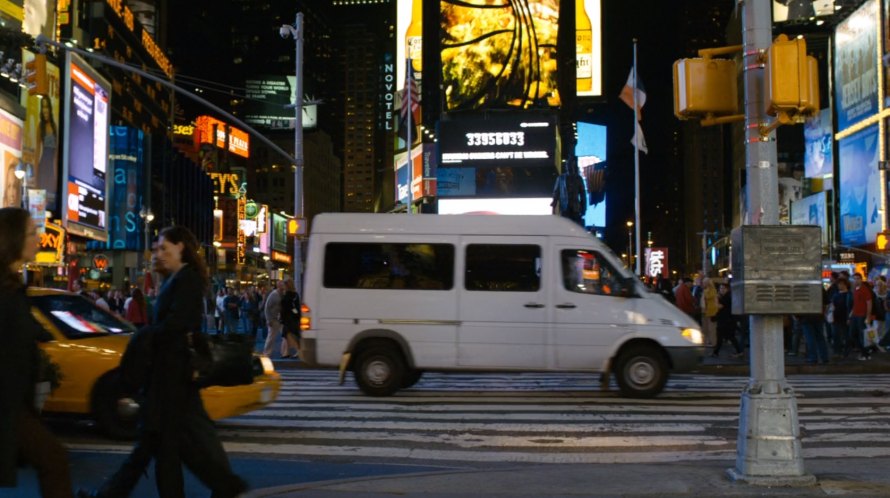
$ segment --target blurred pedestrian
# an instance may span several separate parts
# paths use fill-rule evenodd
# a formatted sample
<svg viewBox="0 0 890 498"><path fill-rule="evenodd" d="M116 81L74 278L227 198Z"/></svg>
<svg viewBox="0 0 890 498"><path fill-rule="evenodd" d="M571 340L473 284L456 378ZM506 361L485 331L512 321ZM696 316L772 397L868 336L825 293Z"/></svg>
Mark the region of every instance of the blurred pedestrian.
<svg viewBox="0 0 890 498"><path fill-rule="evenodd" d="M216 296L215 301L215 309L214 313L215 321L215 327L217 334L224 333L224 300L226 296L225 288L220 288Z"/></svg>
<svg viewBox="0 0 890 498"><path fill-rule="evenodd" d="M141 327L148 324L148 318L146 302L142 291L137 288L133 289L130 303L126 310L126 319L138 327Z"/></svg>
<svg viewBox="0 0 890 498"><path fill-rule="evenodd" d="M721 283L718 293L718 298L716 318L716 341L712 357L719 357L719 352L723 343L728 340L734 347L736 351L733 357L742 357L743 351L736 337L736 330L737 320L736 316L732 314L732 303L729 283Z"/></svg>
<svg viewBox="0 0 890 498"><path fill-rule="evenodd" d="M30 313L31 306L26 295L25 286L18 272L23 264L34 260L38 246L38 234L29 212L18 208L1 208L0 213L0 324L0 339L3 345L0 349L0 487L15 487L17 482L17 467L21 461L36 468L41 495L45 497L71 498L72 494L70 471L66 449L40 421L34 403L38 369L38 337L43 330Z"/></svg>
<svg viewBox="0 0 890 498"><path fill-rule="evenodd" d="M223 308L226 334L237 334L238 330L238 323L240 315L240 299L236 294L234 288L228 287L226 290L226 295L223 301Z"/></svg>
<svg viewBox="0 0 890 498"><path fill-rule="evenodd" d="M873 296L871 290L864 281L861 273L855 273L853 277L853 303L850 315L850 336L852 337L853 343L860 352L859 360L866 360L871 357L865 347L864 335L872 314Z"/></svg>
<svg viewBox="0 0 890 498"><path fill-rule="evenodd" d="M266 299L264 309L268 330L266 340L264 345L263 354L270 357L275 350L282 337L281 306L282 296L287 292L287 287L284 280L279 280L276 284L276 288L270 292ZM279 351L285 348L279 347Z"/></svg>
<svg viewBox="0 0 890 498"><path fill-rule="evenodd" d="M692 280L688 278L681 278L674 289L675 303L678 308L692 317L694 317L695 311L695 306L691 291L692 284Z"/></svg>
<svg viewBox="0 0 890 498"><path fill-rule="evenodd" d="M292 280L286 278L285 283L286 291L281 298L280 312L283 334L286 342L282 349L282 358L298 357L300 347L299 343L301 333L300 329L301 307L301 300ZM289 352L293 349L293 353Z"/></svg>
<svg viewBox="0 0 890 498"><path fill-rule="evenodd" d="M702 331L706 340L706 345L714 345L716 342L716 317L718 310L718 291L712 279L706 276L702 281L701 300L701 319Z"/></svg>
<svg viewBox="0 0 890 498"><path fill-rule="evenodd" d="M853 346L852 340L849 335L849 315L852 305L852 295L849 291L849 281L843 278L838 278L837 282L837 289L832 298L829 308L832 318L833 339L835 341L833 349L837 355L845 357L850 354Z"/></svg>

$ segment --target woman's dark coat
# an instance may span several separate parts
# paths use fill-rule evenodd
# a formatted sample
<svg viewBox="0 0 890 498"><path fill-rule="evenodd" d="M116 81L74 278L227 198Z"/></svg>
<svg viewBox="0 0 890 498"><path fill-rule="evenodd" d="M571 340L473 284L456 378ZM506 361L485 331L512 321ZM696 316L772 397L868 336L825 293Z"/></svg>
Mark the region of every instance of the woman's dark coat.
<svg viewBox="0 0 890 498"><path fill-rule="evenodd" d="M17 421L21 409L33 409L38 360L37 339L43 330L30 313L30 306L23 285L16 288L0 287L0 368L0 487L12 487L16 485L16 474L18 458Z"/></svg>
<svg viewBox="0 0 890 498"><path fill-rule="evenodd" d="M194 395L198 388L194 383L188 348L188 333L199 332L202 318L202 297L204 293L204 281L193 266L187 264L165 282L155 304L155 320L148 328L151 334L151 364L144 421L146 430L175 429L179 421L179 415L185 408L190 395Z"/></svg>

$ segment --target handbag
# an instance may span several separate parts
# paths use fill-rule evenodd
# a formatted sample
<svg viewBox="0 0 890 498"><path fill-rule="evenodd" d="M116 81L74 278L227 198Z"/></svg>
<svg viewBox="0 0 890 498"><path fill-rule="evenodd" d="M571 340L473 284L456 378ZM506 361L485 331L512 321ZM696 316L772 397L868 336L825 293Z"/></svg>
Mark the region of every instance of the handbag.
<svg viewBox="0 0 890 498"><path fill-rule="evenodd" d="M834 311L834 305L830 303L828 307L825 314L825 318L826 322L830 324L834 322L834 317L833 319Z"/></svg>
<svg viewBox="0 0 890 498"><path fill-rule="evenodd" d="M215 336L211 337L206 334L192 331L189 335L189 351L194 380L199 387L248 385L252 383L254 375L253 362L253 346L250 342L248 336Z"/></svg>

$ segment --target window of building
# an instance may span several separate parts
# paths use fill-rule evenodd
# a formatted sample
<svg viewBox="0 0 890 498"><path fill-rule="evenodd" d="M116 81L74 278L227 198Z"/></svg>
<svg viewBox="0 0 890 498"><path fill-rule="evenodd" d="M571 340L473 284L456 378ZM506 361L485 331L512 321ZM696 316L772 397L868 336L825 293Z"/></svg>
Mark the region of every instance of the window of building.
<svg viewBox="0 0 890 498"><path fill-rule="evenodd" d="M472 291L536 292L540 289L541 257L541 247L536 245L504 244L470 244L466 250L465 289Z"/></svg>
<svg viewBox="0 0 890 498"><path fill-rule="evenodd" d="M448 290L453 287L454 257L454 246L449 244L391 243L330 243L325 246L324 283L325 288L402 289L425 290Z"/></svg>

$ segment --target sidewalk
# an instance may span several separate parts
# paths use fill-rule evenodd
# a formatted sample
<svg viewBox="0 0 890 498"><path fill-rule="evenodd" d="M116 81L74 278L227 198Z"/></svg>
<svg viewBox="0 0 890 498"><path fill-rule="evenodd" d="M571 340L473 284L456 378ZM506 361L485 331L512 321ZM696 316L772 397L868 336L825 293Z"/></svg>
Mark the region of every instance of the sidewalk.
<svg viewBox="0 0 890 498"><path fill-rule="evenodd" d="M767 487L732 481L726 477L726 470L735 464L731 461L705 461L662 464L539 465L491 470L450 471L315 482L255 490L249 496L257 498L316 497L344 497L367 498L422 496L426 498L484 496L515 497L646 496L694 496L702 498L716 496L827 496L831 495L890 496L890 459L886 458L805 459L805 470L816 477L816 485L800 487Z"/></svg>
<svg viewBox="0 0 890 498"><path fill-rule="evenodd" d="M785 356L785 375L830 374L847 374L890 373L890 352L886 353L877 352L871 355L870 360L858 360L858 353L852 353L846 358L832 358L828 364L808 364L803 356ZM744 357L736 359L730 358L728 349L719 359L708 356L702 359L702 364L693 372L714 375L749 376L749 357L747 349Z"/></svg>

